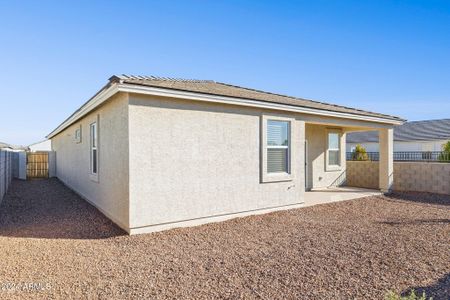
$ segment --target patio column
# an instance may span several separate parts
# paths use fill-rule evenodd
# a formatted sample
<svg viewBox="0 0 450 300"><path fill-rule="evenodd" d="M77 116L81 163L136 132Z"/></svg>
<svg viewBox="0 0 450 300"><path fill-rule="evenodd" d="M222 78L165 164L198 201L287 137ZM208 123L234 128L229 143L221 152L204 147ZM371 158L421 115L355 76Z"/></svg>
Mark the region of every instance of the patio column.
<svg viewBox="0 0 450 300"><path fill-rule="evenodd" d="M391 191L393 184L393 180L394 176L393 171L393 128L384 128L379 130L379 187L382 192L387 193Z"/></svg>

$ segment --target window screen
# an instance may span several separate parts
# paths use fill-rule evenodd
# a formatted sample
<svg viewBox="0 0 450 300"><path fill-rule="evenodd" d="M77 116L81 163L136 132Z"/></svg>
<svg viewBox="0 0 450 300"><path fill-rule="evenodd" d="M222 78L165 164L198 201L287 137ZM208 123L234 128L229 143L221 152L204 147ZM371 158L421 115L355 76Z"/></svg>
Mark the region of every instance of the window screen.
<svg viewBox="0 0 450 300"><path fill-rule="evenodd" d="M289 122L283 121L268 120L267 127L267 173L289 173L289 147L290 143L289 138Z"/></svg>

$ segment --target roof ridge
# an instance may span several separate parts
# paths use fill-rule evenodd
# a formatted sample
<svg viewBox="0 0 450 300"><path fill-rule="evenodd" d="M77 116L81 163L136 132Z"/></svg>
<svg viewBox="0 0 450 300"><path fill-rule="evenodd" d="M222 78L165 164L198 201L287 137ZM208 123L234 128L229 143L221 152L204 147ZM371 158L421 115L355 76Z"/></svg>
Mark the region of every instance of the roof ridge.
<svg viewBox="0 0 450 300"><path fill-rule="evenodd" d="M450 121L450 118L441 118L443 119L438 119L422 120L418 120L410 121L406 122L406 124L411 123L429 122L444 121Z"/></svg>
<svg viewBox="0 0 450 300"><path fill-rule="evenodd" d="M342 108L349 109L365 113L376 114L387 116L393 118L398 118L397 116L379 113L374 112L346 106L333 104L333 103L324 102L310 99L303 98L291 96L284 94L269 92L262 90L251 88L244 87L236 85L220 82L216 81L215 83L224 85L237 88L258 92L269 94L277 96L285 97L297 100L307 101L319 104L332 106Z"/></svg>
<svg viewBox="0 0 450 300"><path fill-rule="evenodd" d="M152 75L148 76L138 75L123 74L119 75L113 75L109 80L113 82L116 81L134 79L134 80L163 81L185 82L192 82L205 83L209 82L210 83L214 83L215 81L214 80L194 79L187 79L183 78L169 77L154 76Z"/></svg>

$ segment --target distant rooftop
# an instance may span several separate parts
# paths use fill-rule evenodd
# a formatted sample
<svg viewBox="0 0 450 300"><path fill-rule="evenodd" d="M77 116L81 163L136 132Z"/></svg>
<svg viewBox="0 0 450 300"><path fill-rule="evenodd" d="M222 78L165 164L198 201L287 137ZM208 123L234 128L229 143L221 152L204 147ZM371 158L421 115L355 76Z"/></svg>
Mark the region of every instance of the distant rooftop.
<svg viewBox="0 0 450 300"><path fill-rule="evenodd" d="M4 149L21 150L26 150L27 148L27 147L15 145L8 144L3 142L0 142L0 149Z"/></svg>
<svg viewBox="0 0 450 300"><path fill-rule="evenodd" d="M434 120L414 121L408 122L402 125L394 126L394 141L420 141L443 140L450 140L450 119L440 119L438 120ZM378 131L368 131L366 132L355 132L347 134L347 143L378 142Z"/></svg>
<svg viewBox="0 0 450 300"><path fill-rule="evenodd" d="M149 76L121 75L115 75L110 78L110 82L118 82L146 86L206 94L247 99L288 105L309 108L366 116L382 118L397 121L404 121L402 118L390 115L383 114L332 104L307 99L272 93L255 89L247 88L230 84L218 82L211 80L185 79L165 77Z"/></svg>

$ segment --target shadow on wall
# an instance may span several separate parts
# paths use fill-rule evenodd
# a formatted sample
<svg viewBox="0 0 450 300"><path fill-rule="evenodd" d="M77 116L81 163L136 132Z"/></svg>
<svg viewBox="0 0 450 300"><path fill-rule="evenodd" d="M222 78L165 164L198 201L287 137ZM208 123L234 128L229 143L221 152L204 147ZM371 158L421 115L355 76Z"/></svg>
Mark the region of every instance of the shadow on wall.
<svg viewBox="0 0 450 300"><path fill-rule="evenodd" d="M433 284L428 286L414 287L411 288L403 292L402 291L402 296L408 296L410 292L413 288L415 290L417 295L421 296L424 291L428 299L429 297L433 297L433 299L450 299L450 273L445 274L443 277Z"/></svg>
<svg viewBox="0 0 450 300"><path fill-rule="evenodd" d="M330 185L330 187L334 187L345 186L347 182L346 175L346 170L344 170Z"/></svg>
<svg viewBox="0 0 450 300"><path fill-rule="evenodd" d="M107 218L98 210L66 187L56 178L35 180L30 181L14 180L0 207L0 236L58 239L103 239L127 234Z"/></svg>

